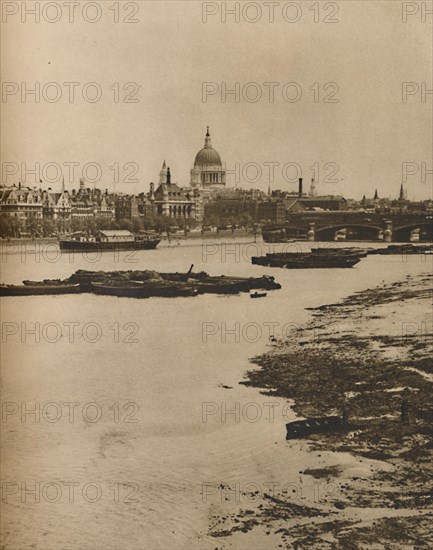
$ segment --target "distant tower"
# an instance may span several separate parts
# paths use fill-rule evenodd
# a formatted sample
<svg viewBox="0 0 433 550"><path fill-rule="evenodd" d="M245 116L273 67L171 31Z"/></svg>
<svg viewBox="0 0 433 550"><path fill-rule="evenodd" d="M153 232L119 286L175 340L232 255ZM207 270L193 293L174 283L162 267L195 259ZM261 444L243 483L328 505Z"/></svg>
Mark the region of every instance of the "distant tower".
<svg viewBox="0 0 433 550"><path fill-rule="evenodd" d="M153 201L155 200L154 191L154 184L155 183L151 182L150 185L149 200Z"/></svg>
<svg viewBox="0 0 433 550"><path fill-rule="evenodd" d="M160 170L159 184L163 184L167 183L167 170L166 161L164 160L161 171Z"/></svg>
<svg viewBox="0 0 433 550"><path fill-rule="evenodd" d="M405 195L404 191L403 184L401 184L399 197L399 201L404 201L405 199Z"/></svg>
<svg viewBox="0 0 433 550"><path fill-rule="evenodd" d="M269 184L268 189L268 196L271 196L271 189Z"/></svg>
<svg viewBox="0 0 433 550"><path fill-rule="evenodd" d="M81 177L80 182L79 188L80 192L84 192L85 190L85 185L83 177L82 179Z"/></svg>
<svg viewBox="0 0 433 550"><path fill-rule="evenodd" d="M65 192L65 188L64 175L62 178L62 186L61 190L62 194Z"/></svg>
<svg viewBox="0 0 433 550"><path fill-rule="evenodd" d="M377 189L376 188L374 198L373 200L377 201L378 199L379 201L379 198Z"/></svg>
<svg viewBox="0 0 433 550"><path fill-rule="evenodd" d="M315 186L315 182L314 178L312 178L310 188L310 197L316 197L317 195L316 187Z"/></svg>
<svg viewBox="0 0 433 550"><path fill-rule="evenodd" d="M171 185L171 174L169 166L167 169L166 181L167 185Z"/></svg>

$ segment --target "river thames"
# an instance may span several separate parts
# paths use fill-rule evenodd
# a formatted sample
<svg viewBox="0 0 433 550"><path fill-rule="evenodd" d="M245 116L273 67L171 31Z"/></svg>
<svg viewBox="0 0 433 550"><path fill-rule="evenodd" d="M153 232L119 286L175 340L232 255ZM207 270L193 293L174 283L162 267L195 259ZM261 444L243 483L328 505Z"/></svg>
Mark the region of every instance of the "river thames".
<svg viewBox="0 0 433 550"><path fill-rule="evenodd" d="M311 460L309 451L300 442L285 442L285 422L295 418L287 401L261 394L259 390L240 384L246 371L253 368L249 359L267 350L271 337L279 339L312 315L305 309L339 301L348 294L431 270L431 256L368 256L352 269L284 270L250 265L250 256L271 251L268 245L237 240L226 244L181 242L163 246L154 251L87 256L57 253L52 246L43 250L22 249L2 256L2 282L17 283L25 279L65 278L78 269L103 270L153 269L166 272L187 271L192 263L195 271L242 276L273 275L283 288L254 301L246 293L235 296L204 295L191 298L141 300L90 295L15 297L2 299L3 502L2 527L5 547L72 550L101 549L124 550L213 549L223 543L208 534L214 517L250 505L242 501L242 490L252 483L261 489L270 483L299 485L299 471ZM314 490L296 498L315 499ZM302 250L310 248L308 243L298 243ZM369 243L351 243L355 246L373 246Z"/></svg>

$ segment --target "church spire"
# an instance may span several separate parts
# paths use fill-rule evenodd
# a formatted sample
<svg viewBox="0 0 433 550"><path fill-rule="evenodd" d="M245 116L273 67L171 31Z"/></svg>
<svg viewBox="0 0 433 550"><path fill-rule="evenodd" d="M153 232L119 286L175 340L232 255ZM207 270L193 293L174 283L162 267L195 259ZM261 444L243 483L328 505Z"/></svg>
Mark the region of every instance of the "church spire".
<svg viewBox="0 0 433 550"><path fill-rule="evenodd" d="M211 139L209 130L209 126L207 126L207 130L205 138L205 143L204 147L206 148L210 148L212 147L211 143Z"/></svg>
<svg viewBox="0 0 433 550"><path fill-rule="evenodd" d="M403 184L402 182L400 189L400 191L399 200L402 201L405 199L404 192Z"/></svg>
<svg viewBox="0 0 433 550"><path fill-rule="evenodd" d="M159 184L165 184L167 181L167 168L165 158L164 160L161 171L160 172L159 180Z"/></svg>

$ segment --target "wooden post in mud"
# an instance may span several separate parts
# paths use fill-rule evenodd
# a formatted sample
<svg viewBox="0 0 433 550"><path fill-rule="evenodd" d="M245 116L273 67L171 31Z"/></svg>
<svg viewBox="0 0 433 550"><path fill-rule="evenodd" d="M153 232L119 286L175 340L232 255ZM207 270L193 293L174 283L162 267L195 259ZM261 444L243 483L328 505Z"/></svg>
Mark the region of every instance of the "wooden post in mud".
<svg viewBox="0 0 433 550"><path fill-rule="evenodd" d="M404 423L409 423L409 400L410 392L408 388L404 388L403 392L402 392L401 413L401 422Z"/></svg>
<svg viewBox="0 0 433 550"><path fill-rule="evenodd" d="M342 409L342 423L345 425L347 425L349 420L349 412L345 404Z"/></svg>
<svg viewBox="0 0 433 550"><path fill-rule="evenodd" d="M401 422L406 424L409 423L409 406L408 401L407 399L403 399L401 405Z"/></svg>

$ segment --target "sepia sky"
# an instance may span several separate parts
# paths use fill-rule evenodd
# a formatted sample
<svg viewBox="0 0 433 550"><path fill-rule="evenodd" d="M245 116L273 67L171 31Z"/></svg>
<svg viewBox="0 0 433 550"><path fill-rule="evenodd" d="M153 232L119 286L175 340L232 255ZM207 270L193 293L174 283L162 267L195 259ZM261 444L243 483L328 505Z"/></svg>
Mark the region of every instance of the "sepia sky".
<svg viewBox="0 0 433 550"><path fill-rule="evenodd" d="M6 2L10 14L2 16L2 84L10 94L2 97L2 183L12 184L24 179L19 172L6 177L15 165L40 165L41 175L48 163L78 163L73 184L69 180L69 171L64 172L67 188L77 187L85 163L98 163L102 174L95 186L123 192L148 191L149 181L157 181L163 159L171 168L174 181L187 186L195 155L203 145L206 124L210 126L212 141L229 171L228 186L296 189L297 163L308 186L314 170L319 194L339 193L349 198L372 196L376 187L381 197L397 197L404 176L409 199L419 199L431 197L432 170L432 95L421 91L432 89L432 15L421 12L421 1L404 8L400 1L291 2L275 2L273 23L267 6L261 5L261 17L255 3L227 2L227 7L240 10L238 22L228 13L224 23L222 3L194 1L119 2L117 15L112 1L98 2L100 19L92 24L83 18L81 1L71 23L64 1L56 2L62 9L59 22L47 22L58 15L52 9L44 14L40 3L40 22L21 12L21 2ZM83 99L84 84L94 82L103 94L94 104ZM30 94L22 101L21 92L34 87L39 81L42 95L38 104ZM237 102L233 94L223 95L223 85L232 90L237 82L241 91ZM76 82L75 97L69 102L67 82ZM412 83L407 90L412 93L402 100L403 82ZM120 102L114 102L115 83L119 83ZM61 96L57 102L48 102L43 95L53 98L60 89ZM132 98L139 102L124 103L126 92L133 92ZM203 82L212 93L203 101ZM269 183L270 163L274 163L274 181ZM263 83L274 83L274 101L270 101L270 86ZM409 163L407 177L402 174L402 163ZM27 176L26 185L34 186L34 176ZM54 81L55 85L42 92L43 85ZM124 92L123 85L128 82L137 83ZM123 23L124 17L139 20L135 23ZM256 103L251 101L259 91L263 95ZM118 178L115 182L115 163L119 163ZM85 89L92 98L96 87ZM60 190L60 180L50 186ZM88 19L97 13L89 8ZM204 22L203 11L210 13Z"/></svg>

